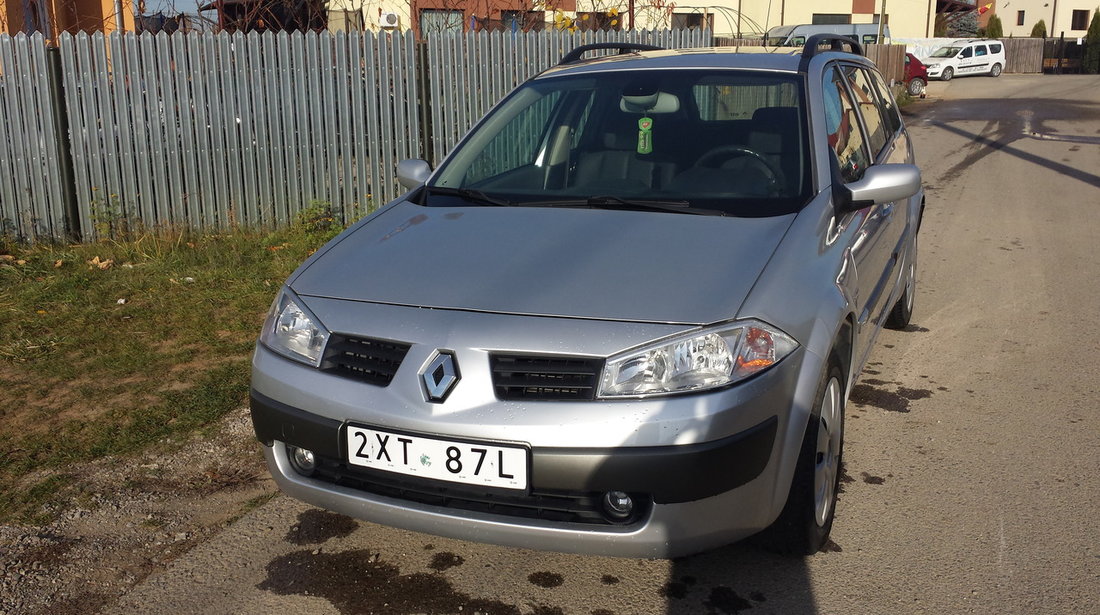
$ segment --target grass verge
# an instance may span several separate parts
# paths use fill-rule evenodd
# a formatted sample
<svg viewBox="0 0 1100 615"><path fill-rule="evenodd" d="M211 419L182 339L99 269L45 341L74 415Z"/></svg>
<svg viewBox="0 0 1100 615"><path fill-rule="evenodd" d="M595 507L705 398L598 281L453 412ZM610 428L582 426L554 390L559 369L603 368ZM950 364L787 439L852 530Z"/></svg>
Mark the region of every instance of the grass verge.
<svg viewBox="0 0 1100 615"><path fill-rule="evenodd" d="M75 480L65 467L107 456L130 454L206 427L246 401L250 354L268 305L282 282L302 260L340 230L331 219L315 209L305 212L294 227L274 233L247 231L200 235L178 232L149 232L95 244L22 246L0 243L0 404L0 521L42 522L43 505Z"/></svg>

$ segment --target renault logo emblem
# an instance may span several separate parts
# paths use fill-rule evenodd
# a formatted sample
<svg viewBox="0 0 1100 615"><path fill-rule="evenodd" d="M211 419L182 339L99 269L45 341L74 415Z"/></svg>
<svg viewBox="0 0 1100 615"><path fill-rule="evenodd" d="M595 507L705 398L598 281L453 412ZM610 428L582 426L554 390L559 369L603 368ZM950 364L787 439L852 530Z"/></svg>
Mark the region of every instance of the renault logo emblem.
<svg viewBox="0 0 1100 615"><path fill-rule="evenodd" d="M437 403L444 401L460 378L457 363L451 351L436 350L431 359L421 371L420 376L427 401Z"/></svg>

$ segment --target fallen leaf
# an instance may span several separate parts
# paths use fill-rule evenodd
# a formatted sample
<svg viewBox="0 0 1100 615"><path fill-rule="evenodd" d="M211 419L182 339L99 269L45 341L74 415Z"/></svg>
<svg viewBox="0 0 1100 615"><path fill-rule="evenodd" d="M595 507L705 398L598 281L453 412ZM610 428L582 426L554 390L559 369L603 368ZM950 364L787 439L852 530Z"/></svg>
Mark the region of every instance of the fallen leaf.
<svg viewBox="0 0 1100 615"><path fill-rule="evenodd" d="M63 260L59 260L61 259L57 260L56 260L53 266L55 267L53 268L60 268L63 264Z"/></svg>
<svg viewBox="0 0 1100 615"><path fill-rule="evenodd" d="M48 313L44 310L37 310L36 313L42 315Z"/></svg>
<svg viewBox="0 0 1100 615"><path fill-rule="evenodd" d="M109 268L113 265L113 259L102 260L97 256L92 259L86 262L94 268L97 268L101 270L105 270Z"/></svg>
<svg viewBox="0 0 1100 615"><path fill-rule="evenodd" d="M15 261L16 265L22 266L26 264L27 262L26 260L20 259Z"/></svg>
<svg viewBox="0 0 1100 615"><path fill-rule="evenodd" d="M5 254L0 254L0 261L7 262L14 261L15 257L11 255Z"/></svg>
<svg viewBox="0 0 1100 615"><path fill-rule="evenodd" d="M127 303L127 299L123 298L121 298L117 300L116 303L120 305L123 305Z"/></svg>

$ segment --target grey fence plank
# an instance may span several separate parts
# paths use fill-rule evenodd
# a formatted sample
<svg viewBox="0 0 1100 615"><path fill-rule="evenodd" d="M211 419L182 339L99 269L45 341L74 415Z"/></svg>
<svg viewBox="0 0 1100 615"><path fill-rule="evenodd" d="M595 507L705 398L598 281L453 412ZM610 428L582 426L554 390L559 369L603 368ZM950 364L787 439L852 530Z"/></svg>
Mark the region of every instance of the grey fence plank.
<svg viewBox="0 0 1100 615"><path fill-rule="evenodd" d="M364 59L365 40L368 35L362 32L348 33L349 88L351 95L351 127L353 138L354 174L356 187L353 191L358 202L368 202L372 197L368 168L370 161L368 153L368 142L365 112Z"/></svg>
<svg viewBox="0 0 1100 615"><path fill-rule="evenodd" d="M6 235L33 240L33 226L28 227L31 212L24 183L26 178L22 163L25 155L23 151L24 138L18 111L19 107L18 94L19 82L16 77L20 71L15 61L15 47L25 43L24 39L3 36L0 40L0 72L3 76L0 86L0 111L7 120L1 123L0 135L3 139L0 143L0 230ZM10 143L9 147L2 146Z"/></svg>
<svg viewBox="0 0 1100 615"><path fill-rule="evenodd" d="M38 235L39 227L48 228L50 223L48 215L41 205L46 196L44 152L41 128L38 124L37 110L41 100L35 87L36 77L31 56L31 46L34 42L23 37L15 50L15 61L20 68L18 93L19 97L18 115L22 124L21 129L25 147L22 170L26 175L25 189L32 216L32 236ZM39 75L37 80L44 80Z"/></svg>
<svg viewBox="0 0 1100 615"><path fill-rule="evenodd" d="M79 224L84 233L91 232L91 225L87 215L87 207L82 207L91 191L91 180L88 166L80 162L87 160L87 132L85 128L82 95L83 83L81 79L76 47L72 35L65 33L59 37L59 51L61 55L66 108L69 126L70 151L73 167L76 192L77 208L80 217Z"/></svg>

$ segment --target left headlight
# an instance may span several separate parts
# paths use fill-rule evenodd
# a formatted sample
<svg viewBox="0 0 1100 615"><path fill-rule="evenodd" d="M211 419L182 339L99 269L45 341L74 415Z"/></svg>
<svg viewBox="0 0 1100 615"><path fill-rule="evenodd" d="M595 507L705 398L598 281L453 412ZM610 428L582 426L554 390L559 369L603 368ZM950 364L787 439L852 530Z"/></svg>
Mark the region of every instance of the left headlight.
<svg viewBox="0 0 1100 615"><path fill-rule="evenodd" d="M265 321L260 337L260 342L275 352L291 359L319 367L330 332L299 302L289 289L284 288L273 303Z"/></svg>
<svg viewBox="0 0 1100 615"><path fill-rule="evenodd" d="M613 356L606 362L599 386L598 398L636 397L697 391L723 387L756 374L776 364L797 348L797 342L776 328L758 321L741 321L671 338Z"/></svg>

